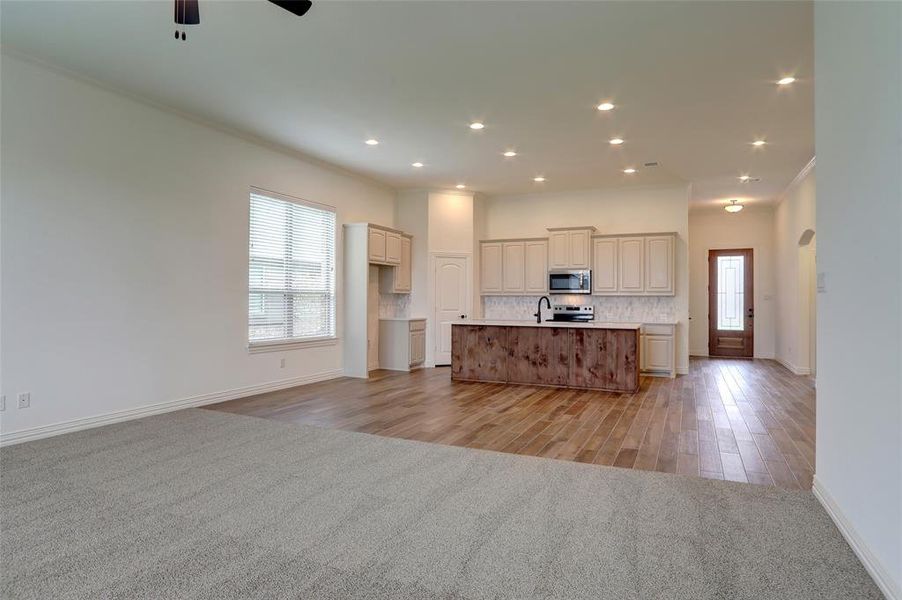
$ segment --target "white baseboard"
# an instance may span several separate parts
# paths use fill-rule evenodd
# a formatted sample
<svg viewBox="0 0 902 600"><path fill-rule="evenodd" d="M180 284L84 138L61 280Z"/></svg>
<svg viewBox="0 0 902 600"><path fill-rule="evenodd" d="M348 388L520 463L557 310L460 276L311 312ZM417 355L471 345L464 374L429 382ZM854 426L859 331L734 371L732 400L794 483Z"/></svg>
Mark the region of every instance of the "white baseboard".
<svg viewBox="0 0 902 600"><path fill-rule="evenodd" d="M342 376L342 370L336 369L315 374L280 380L249 386L205 394L92 416L0 434L0 446L11 445L133 419L245 397L335 378Z"/></svg>
<svg viewBox="0 0 902 600"><path fill-rule="evenodd" d="M689 353L691 357L707 357L710 355L709 354L707 349L703 349L695 350L690 349Z"/></svg>
<svg viewBox="0 0 902 600"><path fill-rule="evenodd" d="M810 375L810 369L808 368L799 367L784 359L776 356L773 359L782 365L792 372L797 375Z"/></svg>
<svg viewBox="0 0 902 600"><path fill-rule="evenodd" d="M847 542L884 595L889 600L902 600L902 591L899 586L899 582L895 582L886 568L871 551L845 516L833 498L827 490L820 482L815 474L813 481L812 492L831 518Z"/></svg>

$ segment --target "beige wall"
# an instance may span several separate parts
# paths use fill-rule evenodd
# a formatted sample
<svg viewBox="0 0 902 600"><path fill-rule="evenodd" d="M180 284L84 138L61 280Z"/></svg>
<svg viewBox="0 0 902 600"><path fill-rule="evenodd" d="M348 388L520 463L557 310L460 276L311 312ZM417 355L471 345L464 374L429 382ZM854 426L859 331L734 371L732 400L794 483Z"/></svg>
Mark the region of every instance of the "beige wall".
<svg viewBox="0 0 902 600"><path fill-rule="evenodd" d="M540 193L524 195L490 197L486 201L484 214L485 222L481 227L486 239L547 236L547 227L595 226L600 234L617 234L663 232L674 232L678 234L676 249L676 294L669 302L666 310L680 321L677 333L677 367L682 373L688 369L689 266L688 261L689 222L688 211L688 185L676 186L634 187L559 193ZM597 302L623 300L599 298Z"/></svg>
<svg viewBox="0 0 902 600"><path fill-rule="evenodd" d="M251 185L335 206L340 236L343 223L363 220L392 225L395 192L385 187L233 136L5 54L2 58L2 354L3 392L8 398L31 391L31 408L3 412L2 433L18 432L103 415L125 417L185 400L197 402L230 394L247 395L271 386L284 387L341 374L343 359L342 344L252 355L247 352L248 210ZM342 277L338 277L338 335L342 336ZM338 238L337 270L343 269L342 244Z"/></svg>
<svg viewBox="0 0 902 600"><path fill-rule="evenodd" d="M775 298L774 241L774 211L769 207L761 208L749 207L738 213L730 213L718 208L693 211L689 215L690 327L690 353L694 356L706 356L708 352L708 250L715 249L753 248L754 297L754 356L760 358L773 358L775 345Z"/></svg>
<svg viewBox="0 0 902 600"><path fill-rule="evenodd" d="M814 245L817 239L815 227L816 201L815 169L812 164L785 192L775 211L776 277L777 288L775 357L795 373L806 374L811 370L811 348L810 315L813 303L810 297L814 269L812 252L815 246L800 247L799 242L804 232L809 229L815 231Z"/></svg>

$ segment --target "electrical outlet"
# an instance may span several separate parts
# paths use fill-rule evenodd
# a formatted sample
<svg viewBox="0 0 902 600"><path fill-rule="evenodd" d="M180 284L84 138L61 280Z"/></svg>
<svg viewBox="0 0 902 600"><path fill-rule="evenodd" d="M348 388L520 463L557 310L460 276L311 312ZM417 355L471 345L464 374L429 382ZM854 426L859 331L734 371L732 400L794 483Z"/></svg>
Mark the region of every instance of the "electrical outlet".
<svg viewBox="0 0 902 600"><path fill-rule="evenodd" d="M18 394L18 408L21 409L30 407L30 392L26 392Z"/></svg>
<svg viewBox="0 0 902 600"><path fill-rule="evenodd" d="M0 395L0 412L5 411L6 396L4 395Z"/></svg>
<svg viewBox="0 0 902 600"><path fill-rule="evenodd" d="M280 361L280 368L284 368L286 364L286 362L285 358L281 358Z"/></svg>

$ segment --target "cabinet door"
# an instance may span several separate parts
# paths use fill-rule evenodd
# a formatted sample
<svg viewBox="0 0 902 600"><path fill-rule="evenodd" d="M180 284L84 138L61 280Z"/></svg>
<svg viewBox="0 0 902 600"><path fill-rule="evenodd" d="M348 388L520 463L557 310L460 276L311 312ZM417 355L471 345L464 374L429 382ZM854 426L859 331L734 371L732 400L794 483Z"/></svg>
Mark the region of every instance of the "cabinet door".
<svg viewBox="0 0 902 600"><path fill-rule="evenodd" d="M412 240L408 237L402 235L401 242L401 252L400 263L395 269L395 292L407 292L411 291L411 274L412 266L411 262L412 254Z"/></svg>
<svg viewBox="0 0 902 600"><path fill-rule="evenodd" d="M569 231L569 268L586 269L590 268L590 244L591 240L589 231Z"/></svg>
<svg viewBox="0 0 902 600"><path fill-rule="evenodd" d="M651 236L645 239L645 292L651 294L672 295L674 291L674 236Z"/></svg>
<svg viewBox="0 0 902 600"><path fill-rule="evenodd" d="M547 294L547 283L548 245L547 241L542 240L538 241L530 241L525 243L525 292Z"/></svg>
<svg viewBox="0 0 902 600"><path fill-rule="evenodd" d="M628 238L619 238L618 247L618 293L626 295L640 295L644 293L644 237L630 237Z"/></svg>
<svg viewBox="0 0 902 600"><path fill-rule="evenodd" d="M369 228L369 240L368 245L369 249L368 253L370 262L385 262L386 256L386 232L382 230L373 228Z"/></svg>
<svg viewBox="0 0 902 600"><path fill-rule="evenodd" d="M425 358L425 331L419 330L421 331L410 331L410 360L409 362L410 366L418 365L424 362Z"/></svg>
<svg viewBox="0 0 902 600"><path fill-rule="evenodd" d="M673 349L673 336L666 336L648 335L644 337L645 341L643 365L643 370L654 371L672 371L674 356Z"/></svg>
<svg viewBox="0 0 902 600"><path fill-rule="evenodd" d="M569 232L564 231L550 233L549 240L549 269L565 269L569 267L570 255L570 249Z"/></svg>
<svg viewBox="0 0 902 600"><path fill-rule="evenodd" d="M390 232L386 232L385 237L385 262L392 264L400 264L402 248L401 235L397 233Z"/></svg>
<svg viewBox="0 0 902 600"><path fill-rule="evenodd" d="M502 247L503 251L502 271L503 281L503 291L506 293L525 292L525 286L524 282L525 272L525 247L523 242L505 242Z"/></svg>
<svg viewBox="0 0 902 600"><path fill-rule="evenodd" d="M617 275L617 260L618 238L602 238L593 240L593 259L594 267L592 272L593 286L593 293L600 294L615 294L618 288Z"/></svg>
<svg viewBox="0 0 902 600"><path fill-rule="evenodd" d="M481 244L481 259L480 263L481 291L489 294L502 292L502 243L490 242Z"/></svg>

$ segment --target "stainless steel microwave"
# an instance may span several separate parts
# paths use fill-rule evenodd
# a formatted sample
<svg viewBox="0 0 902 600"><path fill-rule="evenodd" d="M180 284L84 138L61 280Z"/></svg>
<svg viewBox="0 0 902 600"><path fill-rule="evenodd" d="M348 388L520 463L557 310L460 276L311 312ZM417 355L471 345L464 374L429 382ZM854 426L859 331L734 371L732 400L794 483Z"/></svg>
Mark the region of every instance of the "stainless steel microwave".
<svg viewBox="0 0 902 600"><path fill-rule="evenodd" d="M591 294L591 270L587 269L573 270L550 270L549 275L548 290L550 294Z"/></svg>

